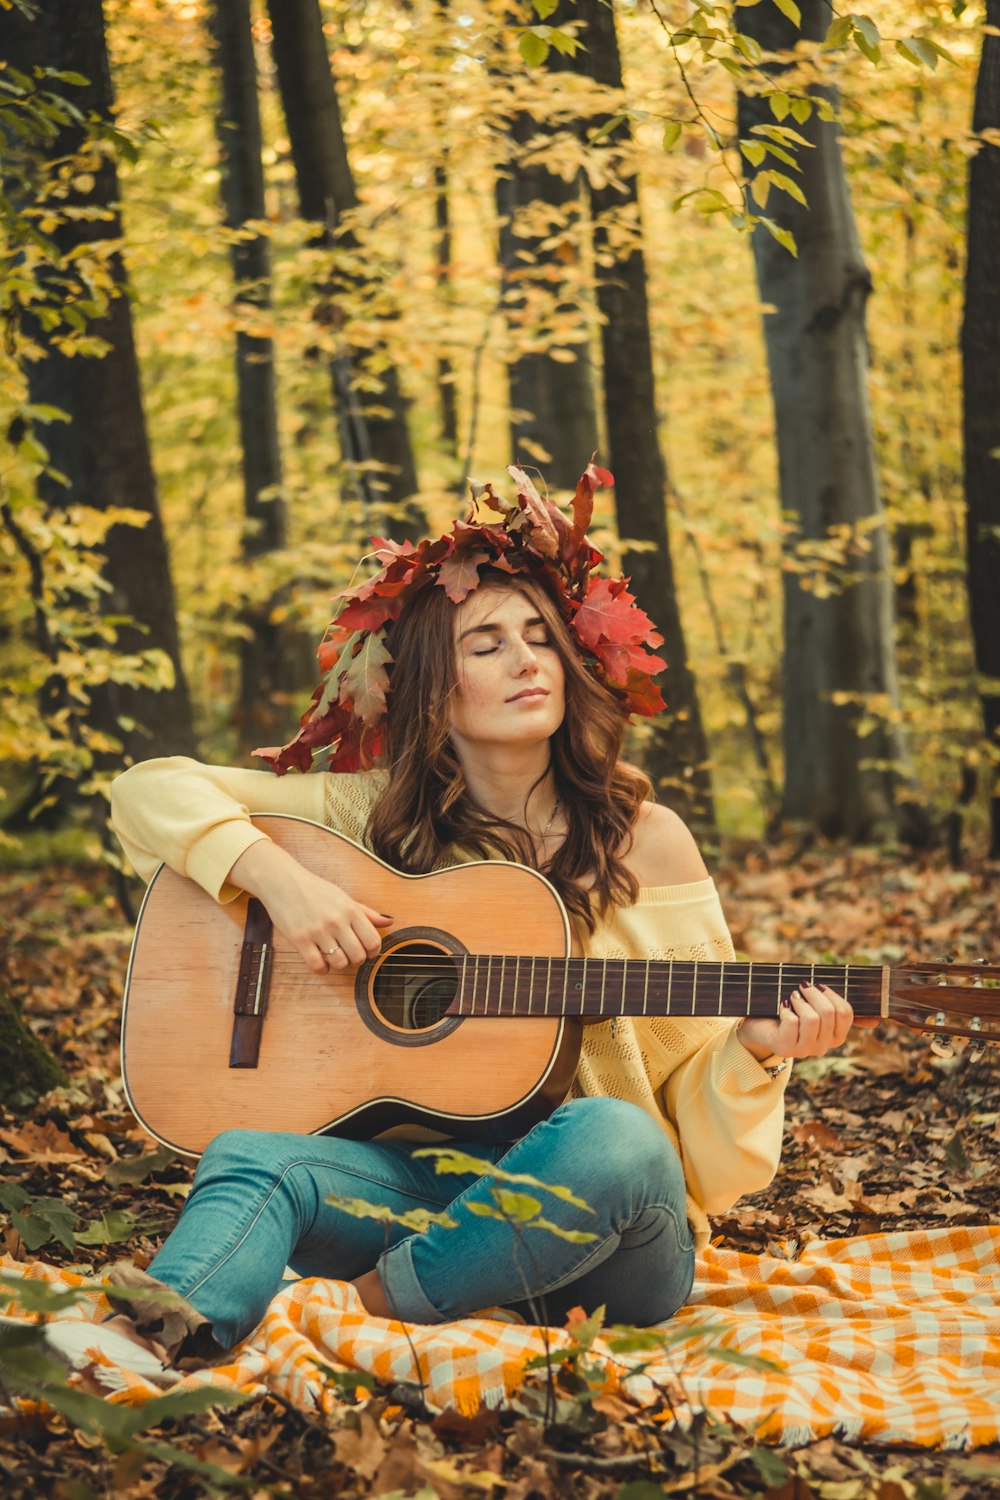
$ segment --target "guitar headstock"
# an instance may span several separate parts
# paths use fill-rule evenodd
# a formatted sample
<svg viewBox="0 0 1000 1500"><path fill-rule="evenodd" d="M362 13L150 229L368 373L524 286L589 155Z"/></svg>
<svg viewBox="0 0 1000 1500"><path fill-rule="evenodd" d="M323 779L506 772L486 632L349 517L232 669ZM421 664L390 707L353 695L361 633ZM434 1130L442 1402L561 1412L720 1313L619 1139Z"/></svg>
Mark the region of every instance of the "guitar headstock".
<svg viewBox="0 0 1000 1500"><path fill-rule="evenodd" d="M922 963L890 970L888 1009L889 1018L910 1029L944 1039L964 1037L979 1043L1000 1043L1000 967L977 963Z"/></svg>

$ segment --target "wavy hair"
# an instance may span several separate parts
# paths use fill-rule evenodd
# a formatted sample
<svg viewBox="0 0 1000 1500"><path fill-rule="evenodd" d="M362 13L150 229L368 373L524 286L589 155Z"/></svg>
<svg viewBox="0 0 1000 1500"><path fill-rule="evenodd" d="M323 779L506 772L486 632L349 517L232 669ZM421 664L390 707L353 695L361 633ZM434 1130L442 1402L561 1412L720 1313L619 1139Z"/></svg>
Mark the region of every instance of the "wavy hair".
<svg viewBox="0 0 1000 1500"><path fill-rule="evenodd" d="M457 687L453 605L442 587L430 586L415 591L392 629L390 644L394 656L387 712L388 787L371 814L367 835L377 855L406 873L428 873L454 845L480 858L504 858L537 867L537 856L527 829L513 821L500 819L476 803L467 790L461 763L450 740L451 699ZM484 570L480 586L514 588L535 604L563 664L565 676L565 714L551 741L551 762L557 795L569 823L565 840L541 870L556 889L568 910L593 932L596 912L635 901L639 882L621 860L640 807L652 791L648 777L619 758L626 726L621 705L589 672L574 645L558 609L544 585L530 575Z"/></svg>

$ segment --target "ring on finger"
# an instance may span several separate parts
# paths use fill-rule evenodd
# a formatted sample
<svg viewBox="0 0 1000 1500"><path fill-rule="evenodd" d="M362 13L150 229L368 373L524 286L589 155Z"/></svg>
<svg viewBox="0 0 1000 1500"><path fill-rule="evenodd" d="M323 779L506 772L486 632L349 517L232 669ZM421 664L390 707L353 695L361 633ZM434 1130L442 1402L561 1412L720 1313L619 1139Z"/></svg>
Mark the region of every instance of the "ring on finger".
<svg viewBox="0 0 1000 1500"><path fill-rule="evenodd" d="M336 944L333 947L323 950L325 955L331 955L341 951L340 945Z"/></svg>

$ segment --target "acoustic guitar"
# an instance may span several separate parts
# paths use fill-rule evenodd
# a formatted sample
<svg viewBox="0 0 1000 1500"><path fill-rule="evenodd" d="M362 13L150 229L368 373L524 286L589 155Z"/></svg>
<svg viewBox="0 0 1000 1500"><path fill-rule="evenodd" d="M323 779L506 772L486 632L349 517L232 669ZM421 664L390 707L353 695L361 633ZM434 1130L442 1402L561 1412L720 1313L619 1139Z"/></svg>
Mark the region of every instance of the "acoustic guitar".
<svg viewBox="0 0 1000 1500"><path fill-rule="evenodd" d="M564 1100L575 1072L583 1021L622 1016L729 1017L775 1015L779 1000L803 981L823 982L845 994L859 1017L884 1017L934 1035L1000 1039L1000 968L971 964L857 965L596 959L573 956L568 914L547 879L529 868L501 862L476 862L421 876L402 875L352 841L308 820L276 814L255 816L254 823L309 868L397 917L377 956L347 970L315 976L272 925L260 901L244 896L220 906L195 885L161 866L151 881L140 912L126 980L122 1033L122 1068L128 1103L148 1133L178 1152L197 1156L222 1129L238 1127L369 1137L406 1122L469 1139L507 1140L520 1135Z"/></svg>

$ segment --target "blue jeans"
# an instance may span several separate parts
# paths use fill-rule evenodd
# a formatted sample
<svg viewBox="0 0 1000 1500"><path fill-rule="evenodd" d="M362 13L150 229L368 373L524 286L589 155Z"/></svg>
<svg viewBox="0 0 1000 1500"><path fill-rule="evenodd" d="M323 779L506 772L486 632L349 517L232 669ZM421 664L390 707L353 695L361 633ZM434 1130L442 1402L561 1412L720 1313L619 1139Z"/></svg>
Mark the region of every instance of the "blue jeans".
<svg viewBox="0 0 1000 1500"><path fill-rule="evenodd" d="M478 1215L466 1205L491 1202L488 1177L436 1174L433 1157L416 1157L414 1144L395 1141L356 1142L335 1137L232 1130L217 1137L204 1153L179 1222L150 1267L151 1273L187 1298L211 1322L217 1343L228 1348L256 1327L289 1264L299 1275L351 1280L376 1266L390 1307L403 1320L427 1324L453 1320L492 1305L515 1306L533 1321L561 1323L571 1306L606 1307L608 1321L647 1325L669 1317L688 1299L694 1272L694 1254L685 1212L685 1180L676 1153L657 1124L636 1106L606 1097L568 1101L520 1140L507 1145L451 1144L510 1172L529 1173L543 1183L567 1186L595 1210L588 1213L541 1190L517 1188L542 1200L542 1216L563 1228L595 1235L584 1243L572 1243L543 1228L516 1229L508 1222ZM422 1232L351 1215L325 1202L330 1193L388 1206L396 1212L449 1209L458 1227L433 1226Z"/></svg>

